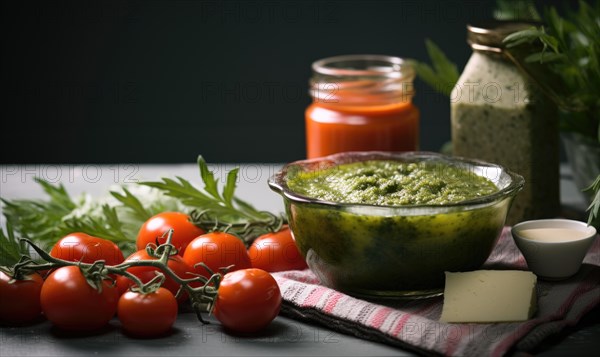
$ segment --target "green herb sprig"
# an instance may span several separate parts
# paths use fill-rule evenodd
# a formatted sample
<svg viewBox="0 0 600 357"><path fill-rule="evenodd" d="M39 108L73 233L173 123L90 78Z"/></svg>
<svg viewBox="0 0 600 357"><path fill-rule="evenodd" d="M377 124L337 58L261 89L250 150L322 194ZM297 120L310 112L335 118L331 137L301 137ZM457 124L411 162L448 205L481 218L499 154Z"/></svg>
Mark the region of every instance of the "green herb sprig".
<svg viewBox="0 0 600 357"><path fill-rule="evenodd" d="M159 181L140 182L138 188L144 187L159 193L147 203L125 186L109 192L114 202L102 203L98 200L91 202L87 199L73 199L62 184L55 186L36 177L36 182L42 186L47 196L47 200L2 200L7 226L7 234L0 230L0 264L5 266L14 264L20 255L27 254L27 247L16 237L28 239L46 250L62 237L73 232L82 232L98 237L108 239L118 244L125 255L132 253L136 248L135 242L141 225L148 219L158 213L168 211L182 211L189 214L195 224L207 231L214 230L228 231L238 236L248 245L259 235L280 229L285 219L269 212L257 210L249 203L235 196L238 168L229 171L222 191L219 190L217 181L204 159L200 156L197 160L201 179L204 184L203 189L198 189L190 182L180 177L175 179L163 178Z"/></svg>
<svg viewBox="0 0 600 357"><path fill-rule="evenodd" d="M577 10L566 8L562 17L554 7L547 8L544 13L545 26L533 27L507 36L504 41L508 53L527 71L532 68L543 68L543 71L529 71L530 75L558 106L562 111L561 130L575 132L600 144L600 0L591 5L583 1L579 1ZM594 198L588 209L588 223L600 228L600 174L591 186L585 190L591 192Z"/></svg>
<svg viewBox="0 0 600 357"><path fill-rule="evenodd" d="M435 43L429 39L426 39L426 45L427 51L432 63L432 65L423 62L413 61L411 62L416 71L418 76L431 87L435 90L445 95L450 96L453 88L459 80L459 73L456 64L450 61L440 48Z"/></svg>
<svg viewBox="0 0 600 357"><path fill-rule="evenodd" d="M122 201L120 206L113 206L95 202L91 204L92 208L85 210L85 206L90 206L89 198L73 199L62 184L53 185L36 177L35 182L41 185L48 199L30 200L8 200L2 199L4 215L7 223L8 233L8 238L13 235L28 239L35 242L44 249L48 250L59 239L73 232L82 232L110 240L118 244L125 254L129 254L135 250L135 240L140 226L146 220L131 213L135 211L130 203ZM24 253L15 239L7 239L4 249L11 252L17 250ZM10 255L0 257L0 265L9 265L13 260ZM148 218L159 209L164 205L152 205L148 214ZM75 214L78 210L82 210L81 214ZM113 196L118 193L112 192Z"/></svg>
<svg viewBox="0 0 600 357"><path fill-rule="evenodd" d="M431 39L426 39L425 44L431 65L415 60L411 60L411 63L415 69L418 77L426 83L433 89L450 97L452 90L458 81L460 75L456 64L450 60L440 48ZM522 20L535 21L540 20L540 16L532 0L496 0L496 7L493 12L493 18L500 20Z"/></svg>
<svg viewBox="0 0 600 357"><path fill-rule="evenodd" d="M26 238L34 240L43 246L54 242L57 236L61 234L66 228L63 219L81 204L73 201L62 184L55 186L39 178L35 178L35 182L41 185L49 200L15 200L11 201L2 199L3 206L3 213L7 222L22 238Z"/></svg>
<svg viewBox="0 0 600 357"><path fill-rule="evenodd" d="M584 191L594 192L594 197L592 201L587 210L589 212L588 221L588 225L592 225L597 228L600 228L600 176L598 176L592 184L587 188Z"/></svg>
<svg viewBox="0 0 600 357"><path fill-rule="evenodd" d="M15 233L11 224L7 222L6 234L3 229L0 229L0 266L10 266L16 264L21 258L21 256L29 256L29 250L27 245L25 241L20 240L16 237Z"/></svg>
<svg viewBox="0 0 600 357"><path fill-rule="evenodd" d="M188 181L180 177L176 177L176 179L164 178L160 181L139 183L159 190L168 196L176 198L184 205L192 208L191 215L195 224L206 230L225 230L239 236L248 244L259 235L271 231L279 230L284 222L283 218L266 211L259 211L250 204L234 195L239 168L236 168L228 172L225 185L220 193L217 181L202 156L199 156L197 161L201 177L204 183L204 191L199 190Z"/></svg>
<svg viewBox="0 0 600 357"><path fill-rule="evenodd" d="M600 1L592 5L580 0L577 10L567 8L562 17L554 7L547 8L544 13L545 26L531 28L508 35L504 41L509 53L526 48L532 50L524 57L518 55L514 57L526 64L536 63L544 66L545 72L532 75L541 87L550 91L551 96L559 107L567 112L561 124L563 130L577 132L600 142L600 72Z"/></svg>

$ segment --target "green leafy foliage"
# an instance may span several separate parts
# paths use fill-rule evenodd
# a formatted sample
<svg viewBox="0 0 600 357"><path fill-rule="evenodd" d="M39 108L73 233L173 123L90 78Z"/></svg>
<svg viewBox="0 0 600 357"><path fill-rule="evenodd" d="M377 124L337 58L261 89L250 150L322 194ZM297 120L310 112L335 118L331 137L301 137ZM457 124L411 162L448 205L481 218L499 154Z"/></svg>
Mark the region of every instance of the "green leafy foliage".
<svg viewBox="0 0 600 357"><path fill-rule="evenodd" d="M429 39L426 39L426 43L427 51L432 63L432 67L428 64L416 61L412 62L418 76L430 86L437 91L448 96L459 79L459 73L455 64L449 60L443 52L434 42Z"/></svg>
<svg viewBox="0 0 600 357"><path fill-rule="evenodd" d="M259 235L280 228L284 220L268 212L259 211L250 204L235 196L235 191L239 169L236 168L228 172L225 185L220 193L217 180L201 156L197 160L200 176L204 184L203 190L198 189L190 182L180 177L163 179L155 182L144 182L128 187L123 186L116 190L110 191L107 197L93 200L86 195L74 200L62 184L55 186L36 177L36 182L41 185L46 195L46 199L28 200L2 200L4 205L3 209L7 224L7 234L0 230L0 265L13 265L22 254L28 254L27 248L20 243L16 237L29 239L47 251L59 239L73 232L82 232L94 236L111 240L119 245L126 256L135 251L135 243L140 226L152 216L164 211L182 211L190 214L196 224L206 230L215 229L228 230L232 233L236 234L248 244Z"/></svg>
<svg viewBox="0 0 600 357"><path fill-rule="evenodd" d="M574 131L600 141L600 69L600 2L591 5L580 0L577 11L568 7L562 17L553 6L544 11L544 26L534 27L511 34L504 40L508 53L526 69L536 65L543 69L538 71L529 71L530 76L540 85L566 114L562 116L562 130Z"/></svg>
<svg viewBox="0 0 600 357"><path fill-rule="evenodd" d="M121 222L117 213L117 209L106 204L101 206L101 214L97 216L88 215L76 218L70 218L65 220L64 222L68 232L83 232L93 236L108 239L117 243L132 243L136 236L123 230L123 222Z"/></svg>
<svg viewBox="0 0 600 357"><path fill-rule="evenodd" d="M108 239L117 243L126 255L134 251L138 231L143 222L154 214L167 210L175 210L176 206L168 200L157 200L144 206L137 197L126 188L122 187L124 193L116 192L109 192L116 200L110 204L103 203L101 199L93 200L89 197L83 196L77 199L70 197L62 184L54 185L36 178L36 182L41 185L46 195L46 199L28 200L2 200L4 205L3 212L7 222L7 227L11 227L7 239L2 240L3 246L7 251L6 255L7 259L0 259L0 265L9 264L15 256L11 253L16 251L16 245L10 239L12 230L22 238L30 239L47 250L61 238L73 232L83 232L93 236Z"/></svg>
<svg viewBox="0 0 600 357"><path fill-rule="evenodd" d="M80 204L73 201L66 191L62 184L54 186L40 179L36 178L36 182L41 185L49 200L16 200L10 201L2 199L4 205L3 212L8 225L12 226L17 233L22 237L34 240L46 247L52 244L60 238L62 233L66 227L62 219L69 214Z"/></svg>
<svg viewBox="0 0 600 357"><path fill-rule="evenodd" d="M112 191L110 193L113 197L119 201L124 206L129 208L134 217L138 220L143 222L150 218L153 214L146 209L143 205L138 198L125 188L123 187L124 195L118 192Z"/></svg>
<svg viewBox="0 0 600 357"><path fill-rule="evenodd" d="M73 232L82 232L114 241L127 253L133 251L140 223L136 221L137 229L125 229L131 225L126 224L122 214L118 214L118 210L129 210L126 206L117 207L96 203L90 204L88 197L74 200L69 196L62 184L55 186L36 177L36 182L42 186L47 196L47 200L42 199L34 200L1 200L4 204L3 211L9 228L8 238L10 238L13 230L22 238L26 238L36 242L42 247L47 250L61 238ZM8 253L6 261L2 256L0 265L10 264L9 260L13 256ZM10 239L6 246L12 253L15 249L15 244L10 245Z"/></svg>
<svg viewBox="0 0 600 357"><path fill-rule="evenodd" d="M228 173L226 183L220 194L217 181L204 160L200 155L198 162L201 177L204 183L203 191L196 188L188 181L180 177L176 177L176 179L164 178L160 181L152 182L141 182L140 184L145 185L160 190L168 196L176 198L183 204L189 207L198 209L205 212L204 216L232 223L246 222L249 219L261 219L269 216L265 212L261 212L255 209L252 205L236 197L234 201L234 195L237 179L238 169L233 169Z"/></svg>
<svg viewBox="0 0 600 357"><path fill-rule="evenodd" d="M544 13L544 26L534 27L509 35L504 41L509 55L520 64L547 94L554 100L561 110L561 130L566 131L573 131L600 143L600 1L590 4L579 0L578 9L567 8L562 17L554 7L547 8ZM595 197L588 210L589 214L588 223L598 227L600 219L600 175L588 189ZM538 68L535 72L527 69Z"/></svg>
<svg viewBox="0 0 600 357"><path fill-rule="evenodd" d="M431 65L426 63L413 60L411 62L418 76L422 80L435 90L445 95L450 96L452 90L459 78L459 72L455 63L449 60L442 50L430 39L425 39L426 46ZM494 18L501 20L540 20L540 16L532 0L497 0L496 4L496 8L493 13Z"/></svg>
<svg viewBox="0 0 600 357"><path fill-rule="evenodd" d="M584 191L590 191L595 193L593 200L587 210L589 212L588 221L588 225L592 225L598 229L600 229L600 175L595 180L593 184Z"/></svg>
<svg viewBox="0 0 600 357"><path fill-rule="evenodd" d="M248 244L259 235L269 231L278 230L281 226L283 219L268 212L258 210L249 203L239 198L234 195L239 170L236 168L228 172L225 185L220 193L216 179L203 158L199 156L197 163L204 186L202 190L198 189L188 181L180 177L173 179L163 177L161 181L143 182L139 184L159 190L168 196L175 198L190 210L192 218L195 224L206 230L218 229L227 231L237 235Z"/></svg>
<svg viewBox="0 0 600 357"><path fill-rule="evenodd" d="M23 241L20 241L16 236L12 227L9 222L7 225L6 233L0 228L0 266L11 266L15 264L20 260L22 256L28 256L29 252L27 244Z"/></svg>

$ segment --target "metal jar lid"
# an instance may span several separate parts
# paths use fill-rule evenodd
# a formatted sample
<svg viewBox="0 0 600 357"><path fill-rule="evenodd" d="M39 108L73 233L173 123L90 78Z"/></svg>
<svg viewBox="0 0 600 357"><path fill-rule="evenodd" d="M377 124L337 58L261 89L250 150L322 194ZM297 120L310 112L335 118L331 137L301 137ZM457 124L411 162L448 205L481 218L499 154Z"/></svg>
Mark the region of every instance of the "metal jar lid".
<svg viewBox="0 0 600 357"><path fill-rule="evenodd" d="M503 43L504 38L510 34L533 26L540 25L540 23L523 21L512 21L490 20L481 23L471 24L467 25L467 41L473 50L500 53L502 53Z"/></svg>

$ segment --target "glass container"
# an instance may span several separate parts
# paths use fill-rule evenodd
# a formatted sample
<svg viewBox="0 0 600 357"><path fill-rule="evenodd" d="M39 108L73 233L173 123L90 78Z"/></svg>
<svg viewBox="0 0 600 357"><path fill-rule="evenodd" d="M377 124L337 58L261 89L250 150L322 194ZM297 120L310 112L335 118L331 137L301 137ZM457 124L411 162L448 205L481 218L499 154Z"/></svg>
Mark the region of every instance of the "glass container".
<svg viewBox="0 0 600 357"><path fill-rule="evenodd" d="M310 81L310 91L313 101L305 112L306 128L307 158L314 158L345 151L415 151L418 147L419 125L419 110L411 103L414 93L413 82L415 74L412 66L401 58L379 55L347 55L323 59L312 63L313 75Z"/></svg>
<svg viewBox="0 0 600 357"><path fill-rule="evenodd" d="M499 164L525 177L525 189L515 200L508 220L509 224L531 219L554 217L559 214L559 152L558 117L556 107L502 49L502 41L507 35L532 25L525 23L495 21L484 25L468 25L468 42L474 51L451 94L451 114L453 155L478 159Z"/></svg>
<svg viewBox="0 0 600 357"><path fill-rule="evenodd" d="M316 159L299 161L287 164L269 180L269 186L283 197L289 223L297 246L306 259L308 265L325 285L352 295L373 298L422 298L442 294L445 271L464 271L478 269L487 259L501 234L511 202L523 185L523 177L500 166L479 161L444 156L439 154L420 152L393 153L387 152L347 152ZM487 178L497 186L499 191L473 199L447 204L417 205L385 205L355 204L326 201L300 195L289 188L288 181L306 173L317 175L327 174L328 169L344 164L371 160L389 160L408 163L425 161L439 166L439 173L444 174L444 168L452 166L467 170L471 173Z"/></svg>

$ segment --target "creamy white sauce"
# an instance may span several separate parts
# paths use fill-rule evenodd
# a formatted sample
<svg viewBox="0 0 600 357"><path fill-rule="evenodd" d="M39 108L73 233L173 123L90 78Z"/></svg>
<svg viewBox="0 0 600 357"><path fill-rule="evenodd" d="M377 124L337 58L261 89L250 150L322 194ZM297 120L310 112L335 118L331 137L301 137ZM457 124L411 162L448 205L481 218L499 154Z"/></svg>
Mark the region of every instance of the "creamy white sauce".
<svg viewBox="0 0 600 357"><path fill-rule="evenodd" d="M589 232L582 230L573 229L565 228L532 228L528 229L519 230L518 233L520 236L529 240L547 242L563 242L581 239L585 238L589 236Z"/></svg>

